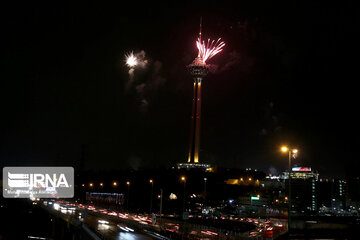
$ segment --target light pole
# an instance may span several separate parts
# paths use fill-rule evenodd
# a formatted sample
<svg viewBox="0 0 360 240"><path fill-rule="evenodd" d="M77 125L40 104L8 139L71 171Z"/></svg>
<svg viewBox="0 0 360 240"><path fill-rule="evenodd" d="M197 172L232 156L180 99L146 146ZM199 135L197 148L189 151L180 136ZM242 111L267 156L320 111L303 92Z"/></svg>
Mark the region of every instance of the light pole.
<svg viewBox="0 0 360 240"><path fill-rule="evenodd" d="M288 191L288 232L290 237L291 216L291 207L292 209L291 202L291 171L292 173L291 162L292 154L295 154L299 151L296 149L291 149L286 146L283 146L281 149L282 152L288 153L288 159L289 163L288 170L288 186L289 184Z"/></svg>
<svg viewBox="0 0 360 240"><path fill-rule="evenodd" d="M160 221L159 221L161 225L162 214L162 210L163 196L163 189L160 189Z"/></svg>
<svg viewBox="0 0 360 240"><path fill-rule="evenodd" d="M126 184L128 187L127 202L127 212L129 212L129 203L130 189L130 181L127 181Z"/></svg>
<svg viewBox="0 0 360 240"><path fill-rule="evenodd" d="M207 178L204 178L204 204L206 200L206 188Z"/></svg>
<svg viewBox="0 0 360 240"><path fill-rule="evenodd" d="M250 204L251 202L250 207L250 217L252 214L252 204L253 198L254 197L250 196Z"/></svg>
<svg viewBox="0 0 360 240"><path fill-rule="evenodd" d="M182 211L184 215L185 209L185 205L186 191L186 178L184 175L182 178L181 176L181 181L183 181L184 185L183 200L183 211Z"/></svg>
<svg viewBox="0 0 360 240"><path fill-rule="evenodd" d="M150 215L152 212L152 208L153 194L153 183L154 185L153 179L150 179L149 182L151 185L151 190L150 205Z"/></svg>

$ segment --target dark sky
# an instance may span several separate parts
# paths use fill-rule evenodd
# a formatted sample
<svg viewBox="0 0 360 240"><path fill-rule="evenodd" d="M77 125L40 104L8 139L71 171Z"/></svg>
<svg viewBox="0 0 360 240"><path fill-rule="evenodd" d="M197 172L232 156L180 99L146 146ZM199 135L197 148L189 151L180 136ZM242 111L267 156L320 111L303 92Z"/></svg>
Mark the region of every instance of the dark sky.
<svg viewBox="0 0 360 240"><path fill-rule="evenodd" d="M120 1L116 4L88 3L32 2L1 6L1 124L0 164L5 165L72 165L81 158L82 147L85 153L85 168L90 169L111 169L165 166L186 160L188 148L193 80L186 72L186 67L196 56L195 42L198 31L199 17L203 16L203 37L222 38L226 43L224 51L209 61L213 66L203 85L203 117L201 147L201 161L232 167L255 167L267 171L275 169L282 171L287 167L287 158L278 151L282 143L289 143L299 148L300 153L295 163L302 166L312 166L324 175L342 175L359 167L358 113L358 88L355 83L359 80L359 10L350 0L332 4L326 1L316 3L312 1L244 1L238 2L211 1L174 4L168 1L165 5L149 2L145 5L137 1L131 6ZM128 69L124 63L124 53L144 51L148 62L146 69L135 69L133 82L129 83Z"/></svg>

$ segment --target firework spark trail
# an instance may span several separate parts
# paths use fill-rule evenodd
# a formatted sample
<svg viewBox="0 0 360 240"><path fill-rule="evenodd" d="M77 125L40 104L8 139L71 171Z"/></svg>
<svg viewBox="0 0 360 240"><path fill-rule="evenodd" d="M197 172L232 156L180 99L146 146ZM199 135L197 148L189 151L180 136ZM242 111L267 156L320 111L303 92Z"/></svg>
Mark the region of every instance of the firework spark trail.
<svg viewBox="0 0 360 240"><path fill-rule="evenodd" d="M206 45L204 41L201 42L201 40L199 37L196 43L196 44L199 51L199 54L202 59L204 63L208 60L210 59L223 50L222 48L226 45L225 44L220 38L215 42L215 40L212 40L211 43L209 38Z"/></svg>

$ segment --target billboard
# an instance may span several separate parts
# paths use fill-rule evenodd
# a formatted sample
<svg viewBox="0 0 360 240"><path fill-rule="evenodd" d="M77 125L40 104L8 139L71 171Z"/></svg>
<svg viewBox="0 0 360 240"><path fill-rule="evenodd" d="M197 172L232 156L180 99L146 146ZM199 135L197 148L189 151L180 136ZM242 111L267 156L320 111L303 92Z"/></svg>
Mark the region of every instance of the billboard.
<svg viewBox="0 0 360 240"><path fill-rule="evenodd" d="M293 167L292 170L294 172L311 172L311 168L309 167Z"/></svg>
<svg viewBox="0 0 360 240"><path fill-rule="evenodd" d="M90 192L86 192L86 200L89 201L98 203L115 204L122 205L124 202L124 196L123 194L115 193L102 193Z"/></svg>

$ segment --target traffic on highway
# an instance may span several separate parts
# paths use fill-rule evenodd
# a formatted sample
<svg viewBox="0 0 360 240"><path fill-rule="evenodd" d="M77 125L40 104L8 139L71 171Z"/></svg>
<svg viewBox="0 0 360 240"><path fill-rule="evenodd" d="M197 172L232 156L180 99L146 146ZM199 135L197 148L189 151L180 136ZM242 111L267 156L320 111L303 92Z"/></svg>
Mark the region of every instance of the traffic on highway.
<svg viewBox="0 0 360 240"><path fill-rule="evenodd" d="M190 238L211 239L221 239L229 237L230 232L225 230L203 225L195 224L190 224L177 220L174 215L161 215L139 214L120 212L108 209L97 207L93 205L85 205L81 203L58 200L52 200L50 201L43 201L35 204L42 204L48 209L52 209L73 219L78 219L80 222L88 227L100 237L105 237L111 239L170 239L171 237L184 235L183 228L191 228L188 234ZM285 233L287 228L287 223L286 219L278 219L272 218L268 219L250 218L243 218L228 216L221 216L218 221L244 222L253 224L254 228L250 231L235 234L231 232L232 235L236 235L242 237L270 239ZM189 215L189 219L203 218L203 215Z"/></svg>

